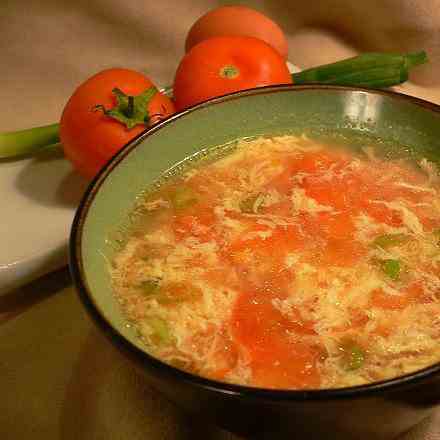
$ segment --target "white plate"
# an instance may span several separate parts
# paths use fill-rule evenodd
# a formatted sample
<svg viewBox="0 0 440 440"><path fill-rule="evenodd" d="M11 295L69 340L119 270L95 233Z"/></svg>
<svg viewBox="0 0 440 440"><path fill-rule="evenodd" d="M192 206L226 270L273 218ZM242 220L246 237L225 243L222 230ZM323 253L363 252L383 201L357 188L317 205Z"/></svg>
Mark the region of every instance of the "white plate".
<svg viewBox="0 0 440 440"><path fill-rule="evenodd" d="M71 224L75 210L88 182L72 171L70 163L64 159L60 151L44 152L32 158L15 161L0 161L0 199L1 203L0 242L0 295L33 279L67 264L67 243Z"/></svg>
<svg viewBox="0 0 440 440"><path fill-rule="evenodd" d="M14 161L0 161L0 295L1 295L44 274L62 267L67 264L67 251L70 228L76 208L87 185L87 181L73 171L69 162L64 159L60 150L40 154L32 158ZM290 72L296 72L300 69L288 62Z"/></svg>

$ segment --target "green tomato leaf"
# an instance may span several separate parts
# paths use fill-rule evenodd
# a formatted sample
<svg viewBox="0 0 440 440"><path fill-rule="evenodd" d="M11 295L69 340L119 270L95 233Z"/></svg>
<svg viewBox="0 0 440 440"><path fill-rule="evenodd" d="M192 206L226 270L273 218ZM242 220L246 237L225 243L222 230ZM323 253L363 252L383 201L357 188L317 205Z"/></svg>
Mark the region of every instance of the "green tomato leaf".
<svg viewBox="0 0 440 440"><path fill-rule="evenodd" d="M97 105L92 109L95 111L103 111L104 114L120 122L125 125L128 130L138 125L143 125L148 126L150 121L150 115L148 111L148 104L158 91L156 87L152 86L144 91L140 95L134 96L127 95L118 88L114 88L112 91L116 98L117 103L115 107L108 109L101 105Z"/></svg>

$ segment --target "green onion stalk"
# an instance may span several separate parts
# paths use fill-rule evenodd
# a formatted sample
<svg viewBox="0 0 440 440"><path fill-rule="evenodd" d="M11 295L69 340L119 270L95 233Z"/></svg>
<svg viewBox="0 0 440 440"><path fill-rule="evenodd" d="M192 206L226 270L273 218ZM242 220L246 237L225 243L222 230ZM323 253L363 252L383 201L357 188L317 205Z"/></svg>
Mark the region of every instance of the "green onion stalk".
<svg viewBox="0 0 440 440"><path fill-rule="evenodd" d="M16 131L10 132L0 133L0 159L19 157L36 153L37 151L52 147L60 141L59 134L59 123L54 123L54 124Z"/></svg>
<svg viewBox="0 0 440 440"><path fill-rule="evenodd" d="M367 53L333 63L312 68L292 74L293 83L298 85L313 84L322 84L361 87L382 88L390 87L403 83L408 79L410 69L427 62L428 58L425 50L413 53L403 54L379 53ZM0 133L0 159L9 158L33 154L59 142L59 124L55 123L50 125L12 132Z"/></svg>
<svg viewBox="0 0 440 440"><path fill-rule="evenodd" d="M301 71L292 75L294 84L326 84L333 85L384 88L394 86L402 83L408 80L410 69L419 65L426 63L428 59L426 52L421 51L407 54L375 53L367 53L354 57L333 63Z"/></svg>

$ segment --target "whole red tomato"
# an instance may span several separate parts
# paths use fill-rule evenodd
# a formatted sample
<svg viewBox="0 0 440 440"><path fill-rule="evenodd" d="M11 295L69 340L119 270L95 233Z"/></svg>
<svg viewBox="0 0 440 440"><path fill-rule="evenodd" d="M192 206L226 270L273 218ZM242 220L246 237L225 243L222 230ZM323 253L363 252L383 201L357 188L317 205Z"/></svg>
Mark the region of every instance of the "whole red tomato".
<svg viewBox="0 0 440 440"><path fill-rule="evenodd" d="M174 106L170 99L158 91L147 77L140 73L128 69L115 68L102 71L87 80L77 88L65 106L60 123L60 139L66 156L80 173L91 179L101 168L119 149L144 130L148 126L174 113Z"/></svg>
<svg viewBox="0 0 440 440"><path fill-rule="evenodd" d="M288 53L288 45L287 40L281 28L271 19L255 9L240 5L229 5L216 8L208 12L198 19L192 26L187 36L185 43L185 48L187 52L195 45L206 39L221 36L248 36L258 38L266 42L275 48L286 60Z"/></svg>
<svg viewBox="0 0 440 440"><path fill-rule="evenodd" d="M236 36L210 38L199 43L186 54L179 65L176 73L173 88L176 108L180 110L214 97L238 91L262 86L292 83L292 79L283 57L273 47L261 40L252 37Z"/></svg>

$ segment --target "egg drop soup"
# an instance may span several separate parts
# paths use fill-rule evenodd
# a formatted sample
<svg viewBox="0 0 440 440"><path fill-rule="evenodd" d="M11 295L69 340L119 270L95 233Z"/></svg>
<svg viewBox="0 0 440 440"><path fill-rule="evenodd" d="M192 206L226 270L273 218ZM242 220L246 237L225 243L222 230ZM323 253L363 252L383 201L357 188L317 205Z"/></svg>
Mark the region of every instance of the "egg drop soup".
<svg viewBox="0 0 440 440"><path fill-rule="evenodd" d="M195 374L224 382L276 389L313 389L345 387L389 379L427 367L440 361L440 183L435 166L426 160L382 159L373 147L360 151L333 147L305 137L283 136L239 142L232 152L215 160L204 160L147 194L136 209L137 220L124 245L115 256L111 270L114 291L128 320L137 330L147 352L162 361Z"/></svg>

